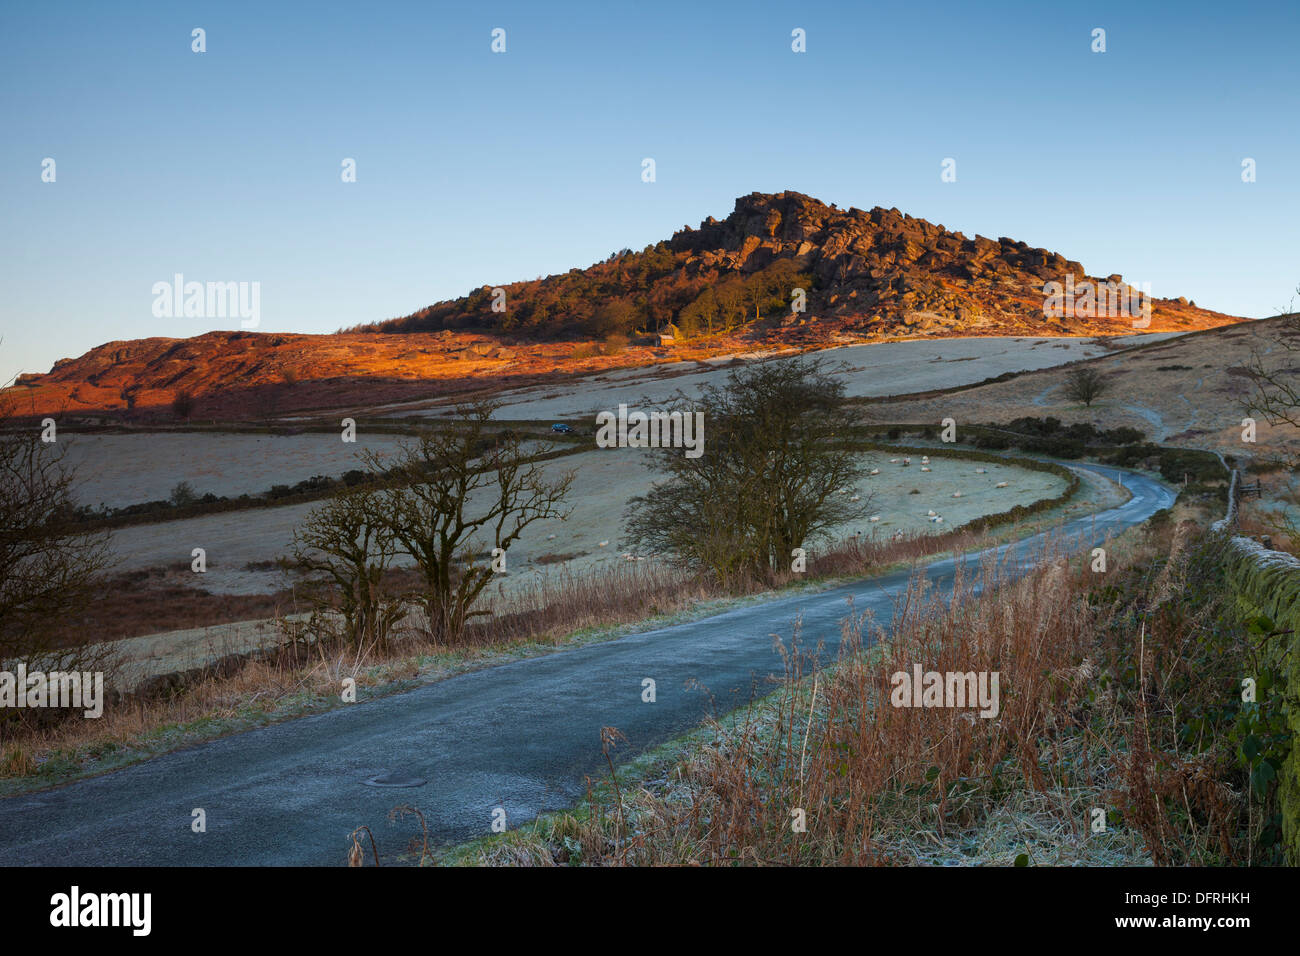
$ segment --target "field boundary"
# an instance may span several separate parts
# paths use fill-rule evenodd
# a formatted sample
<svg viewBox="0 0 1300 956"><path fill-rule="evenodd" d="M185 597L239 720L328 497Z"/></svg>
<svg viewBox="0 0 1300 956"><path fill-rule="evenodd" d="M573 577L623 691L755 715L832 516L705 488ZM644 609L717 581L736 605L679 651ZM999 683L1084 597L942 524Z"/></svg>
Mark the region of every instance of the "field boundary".
<svg viewBox="0 0 1300 956"><path fill-rule="evenodd" d="M1289 865L1300 865L1300 559L1286 553L1271 550L1254 540L1234 533L1238 515L1236 498L1240 488L1239 471L1233 467L1226 515L1211 526L1212 532L1227 535L1226 580L1236 595L1239 608L1248 619L1265 618L1271 631L1262 642L1260 660L1277 675L1279 683L1260 690L1264 693L1282 695L1284 715L1292 737L1278 777L1284 848Z"/></svg>

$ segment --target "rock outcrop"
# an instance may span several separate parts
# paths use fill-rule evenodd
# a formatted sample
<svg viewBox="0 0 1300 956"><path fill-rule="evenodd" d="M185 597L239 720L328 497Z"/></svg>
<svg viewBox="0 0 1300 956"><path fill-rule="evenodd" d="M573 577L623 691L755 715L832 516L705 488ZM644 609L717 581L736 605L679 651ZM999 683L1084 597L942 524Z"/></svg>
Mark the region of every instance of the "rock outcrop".
<svg viewBox="0 0 1300 956"><path fill-rule="evenodd" d="M677 320L706 289L773 274L807 276L811 281L803 316L810 334L835 331L880 334L1113 334L1135 331L1186 331L1234 322L1236 318L1198 309L1185 298L1152 300L1151 325L1134 326L1137 311L1091 315L1085 307L1065 314L1045 314L1046 284L1111 283L1128 292L1120 274L1091 278L1080 263L1055 252L1006 237L968 236L890 208L842 210L800 193L788 191L774 194L752 193L737 199L732 213L721 221L709 216L696 228L685 227L667 240L635 254L628 249L586 269L503 286L509 310L493 314L488 287L426 308L405 317L369 327L377 331L431 331L446 328L522 332L541 337L593 330L592 313L603 301L618 300L642 327L656 328ZM775 325L791 328L790 316L773 316Z"/></svg>

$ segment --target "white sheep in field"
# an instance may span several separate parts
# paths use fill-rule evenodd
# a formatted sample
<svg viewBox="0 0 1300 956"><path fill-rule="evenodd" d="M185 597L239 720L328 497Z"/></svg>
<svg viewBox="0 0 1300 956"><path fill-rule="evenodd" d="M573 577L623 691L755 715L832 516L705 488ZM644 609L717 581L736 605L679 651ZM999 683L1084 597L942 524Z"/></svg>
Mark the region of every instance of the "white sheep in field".
<svg viewBox="0 0 1300 956"><path fill-rule="evenodd" d="M994 488L1004 488L1008 486L1008 482L1004 481L996 484Z"/></svg>
<svg viewBox="0 0 1300 956"><path fill-rule="evenodd" d="M922 466L920 470L920 471L924 473L928 473L932 471L931 470L928 466Z"/></svg>
<svg viewBox="0 0 1300 956"><path fill-rule="evenodd" d="M858 495L852 495L849 500L852 502L856 502L860 500L860 496Z"/></svg>
<svg viewBox="0 0 1300 956"><path fill-rule="evenodd" d="M870 471L870 475L874 476L880 474L880 469L876 468Z"/></svg>
<svg viewBox="0 0 1300 956"><path fill-rule="evenodd" d="M928 456L922 456L921 460L922 464L929 464L930 462Z"/></svg>
<svg viewBox="0 0 1300 956"><path fill-rule="evenodd" d="M937 514L933 509L929 509L927 513L927 518L934 518Z"/></svg>
<svg viewBox="0 0 1300 956"><path fill-rule="evenodd" d="M977 468L976 470L976 474L985 474L988 470L984 468Z"/></svg>
<svg viewBox="0 0 1300 956"><path fill-rule="evenodd" d="M552 540L556 538L556 534L552 534L548 535L547 540Z"/></svg>
<svg viewBox="0 0 1300 956"><path fill-rule="evenodd" d="M874 523L880 521L881 519L879 515L874 515L876 516L871 516L869 520Z"/></svg>
<svg viewBox="0 0 1300 956"><path fill-rule="evenodd" d="M952 497L957 498L963 497L963 493L960 491L958 491L953 493Z"/></svg>
<svg viewBox="0 0 1300 956"><path fill-rule="evenodd" d="M599 548L600 547L605 547L609 544L609 540L603 540L598 543Z"/></svg>
<svg viewBox="0 0 1300 956"><path fill-rule="evenodd" d="M894 459L889 459L890 463L897 463L901 460L898 458L892 458Z"/></svg>
<svg viewBox="0 0 1300 956"><path fill-rule="evenodd" d="M935 523L943 523L944 520L942 516L936 516L935 521Z"/></svg>

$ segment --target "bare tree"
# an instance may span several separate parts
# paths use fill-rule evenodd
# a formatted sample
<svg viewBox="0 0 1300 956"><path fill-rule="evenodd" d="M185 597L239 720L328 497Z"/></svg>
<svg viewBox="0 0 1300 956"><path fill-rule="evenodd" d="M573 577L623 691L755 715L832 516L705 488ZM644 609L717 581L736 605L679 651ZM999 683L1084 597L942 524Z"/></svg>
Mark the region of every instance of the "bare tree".
<svg viewBox="0 0 1300 956"><path fill-rule="evenodd" d="M0 662L22 662L46 669L107 670L111 661L105 645L87 642L71 646L61 640L70 619L78 618L91 608L109 562L109 535L105 532L85 532L76 526L76 471L66 459L66 444L42 439L49 434L43 424L16 422L9 407L0 406Z"/></svg>
<svg viewBox="0 0 1300 956"><path fill-rule="evenodd" d="M320 634L338 634L340 629L333 625L333 614L341 620L341 636L352 646L385 646L394 626L404 613L400 599L385 590L385 575L396 555L396 548L376 494L370 490L347 490L333 497L310 513L303 525L295 529L291 548L292 560L285 567L306 572L305 593L315 609L311 626Z"/></svg>
<svg viewBox="0 0 1300 956"><path fill-rule="evenodd" d="M1084 366L1067 372L1065 387L1065 396L1071 400L1081 402L1086 406L1090 407L1093 402L1109 390L1110 384L1098 370L1090 366Z"/></svg>
<svg viewBox="0 0 1300 956"><path fill-rule="evenodd" d="M739 577L761 579L791 566L792 553L838 525L865 514L871 506L871 496L851 495L852 485L865 473L862 460L841 447L855 418L844 403L844 387L821 359L776 359L733 370L722 387L706 386L698 402L679 395L674 409L686 413L702 410L707 437L702 455L692 458L677 449L667 450L650 464L665 476L649 492L630 501L626 534L637 549L670 555L687 568L708 571L721 581Z"/></svg>
<svg viewBox="0 0 1300 956"><path fill-rule="evenodd" d="M530 524L545 519L568 516L563 504L574 478L572 471L549 477L545 465L536 459L546 448L526 449L522 436L494 425L491 418L497 404L484 401L458 407L458 422L422 432L415 442L402 444L396 463L389 468L391 481L378 498L389 531L400 550L413 558L421 574L421 590L411 597L424 609L433 640L452 644L460 637L468 620L488 612L473 608L493 574L493 552L502 557ZM366 457L373 471L381 469L381 461L372 451Z"/></svg>
<svg viewBox="0 0 1300 956"><path fill-rule="evenodd" d="M1251 359L1245 369L1254 389L1244 405L1247 414L1257 414L1272 426L1288 426L1300 430L1300 369L1296 368L1300 352L1300 315L1292 310L1279 315L1277 323L1267 338L1268 346L1262 351L1258 345L1252 346ZM1293 469L1300 464L1300 449L1286 456L1286 461ZM1300 287L1295 291L1300 295Z"/></svg>
<svg viewBox="0 0 1300 956"><path fill-rule="evenodd" d="M1266 337L1267 347L1252 346L1251 359L1245 368L1253 390L1242 405L1247 415L1257 415L1275 428L1289 428L1293 436L1300 436L1300 314L1294 311L1294 297L1288 308L1282 312ZM1274 448L1274 460L1293 473L1300 470L1300 446L1287 446L1279 441ZM1295 542L1300 542L1300 524L1284 509L1276 512L1269 524Z"/></svg>

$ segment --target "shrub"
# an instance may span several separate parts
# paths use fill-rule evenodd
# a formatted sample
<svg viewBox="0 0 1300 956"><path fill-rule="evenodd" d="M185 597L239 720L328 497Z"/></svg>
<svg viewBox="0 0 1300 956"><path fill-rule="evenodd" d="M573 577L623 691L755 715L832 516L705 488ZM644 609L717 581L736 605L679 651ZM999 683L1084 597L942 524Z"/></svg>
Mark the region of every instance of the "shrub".
<svg viewBox="0 0 1300 956"><path fill-rule="evenodd" d="M1086 366L1071 371L1067 375L1065 389L1066 397L1090 407L1093 402L1109 390L1110 384L1097 369L1090 366Z"/></svg>
<svg viewBox="0 0 1300 956"><path fill-rule="evenodd" d="M173 487L169 497L170 503L176 507L185 507L194 503L197 499L197 495L191 485L186 481L181 481Z"/></svg>
<svg viewBox="0 0 1300 956"><path fill-rule="evenodd" d="M175 393L172 402L171 408L177 418L182 418L188 421L194 411L196 400L192 392L188 389L181 389Z"/></svg>

